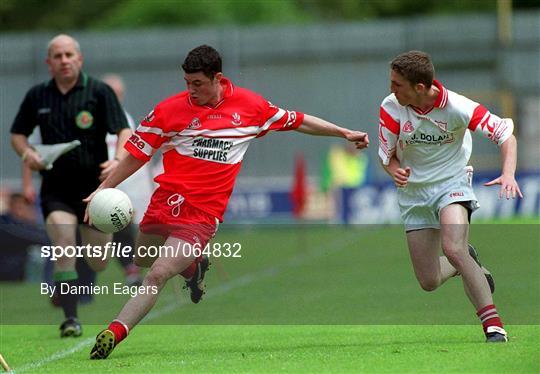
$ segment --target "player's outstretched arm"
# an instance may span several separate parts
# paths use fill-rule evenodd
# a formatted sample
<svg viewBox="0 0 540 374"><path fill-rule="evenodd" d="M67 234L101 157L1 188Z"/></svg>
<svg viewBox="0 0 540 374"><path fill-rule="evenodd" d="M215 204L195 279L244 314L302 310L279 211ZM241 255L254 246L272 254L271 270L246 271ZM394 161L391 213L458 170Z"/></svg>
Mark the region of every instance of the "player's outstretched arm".
<svg viewBox="0 0 540 374"><path fill-rule="evenodd" d="M506 197L505 199L516 198L516 195L523 198L523 196L515 177L515 173L517 162L517 141L514 135L512 135L500 145L502 160L502 172L501 176L484 184L485 186L500 185L499 198Z"/></svg>
<svg viewBox="0 0 540 374"><path fill-rule="evenodd" d="M132 130L128 128L124 128L117 133L117 138L118 136L117 143L115 153L115 158L121 160L127 156L129 152L124 147L126 143L132 134Z"/></svg>
<svg viewBox="0 0 540 374"><path fill-rule="evenodd" d="M351 130L346 128L340 127L332 123L317 117L305 114L303 123L296 130L303 133L312 135L341 137L355 143L357 149L365 148L369 146L369 141L368 134L364 132Z"/></svg>
<svg viewBox="0 0 540 374"><path fill-rule="evenodd" d="M86 203L89 203L97 192L102 189L107 188L113 188L122 182L142 167L147 161L140 160L136 158L129 153L125 158L121 160L116 168L108 176L100 185L96 190L82 201ZM88 204L85 213L84 221L88 223Z"/></svg>

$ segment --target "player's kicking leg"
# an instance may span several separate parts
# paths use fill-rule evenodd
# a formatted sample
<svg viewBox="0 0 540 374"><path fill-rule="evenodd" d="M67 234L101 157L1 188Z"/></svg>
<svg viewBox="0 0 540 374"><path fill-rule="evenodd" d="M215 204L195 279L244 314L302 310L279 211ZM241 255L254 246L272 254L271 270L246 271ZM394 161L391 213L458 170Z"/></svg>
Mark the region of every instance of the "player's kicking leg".
<svg viewBox="0 0 540 374"><path fill-rule="evenodd" d="M500 318L495 307L488 282L484 273L480 266L469 254L468 241L469 226L468 219L468 213L465 207L459 204L451 204L441 209L440 213L441 227L441 237L443 252L455 269L461 274L465 290L467 295L477 311L477 314L481 321L488 342L503 342L507 341L507 336Z"/></svg>
<svg viewBox="0 0 540 374"><path fill-rule="evenodd" d="M201 300L205 290L204 280L205 274L208 271L210 263L208 257L204 256L198 256L189 266L179 273L185 280L185 284L184 288L190 289L190 297L193 303L197 303ZM138 247L143 247L148 248L149 246L162 247L165 243L166 236L156 235L139 232L138 241ZM134 259L134 264L141 267L150 267L156 259L146 256L141 258L136 252Z"/></svg>
<svg viewBox="0 0 540 374"><path fill-rule="evenodd" d="M160 292L168 280L187 268L194 260L195 256L185 257L183 251L179 251L176 257L160 257L155 259L143 281L142 286L146 292L138 294L127 302L116 319L104 330L99 333L96 338L96 342L90 354L91 359L105 359L120 342L128 335L129 331L143 319L155 304ZM190 245L182 240L170 236L163 245L181 249L183 245Z"/></svg>
<svg viewBox="0 0 540 374"><path fill-rule="evenodd" d="M185 288L190 290L190 297L192 302L196 304L201 300L205 292L205 285L204 280L205 274L208 270L210 265L209 258L204 255L197 258L187 269L180 273L185 279Z"/></svg>

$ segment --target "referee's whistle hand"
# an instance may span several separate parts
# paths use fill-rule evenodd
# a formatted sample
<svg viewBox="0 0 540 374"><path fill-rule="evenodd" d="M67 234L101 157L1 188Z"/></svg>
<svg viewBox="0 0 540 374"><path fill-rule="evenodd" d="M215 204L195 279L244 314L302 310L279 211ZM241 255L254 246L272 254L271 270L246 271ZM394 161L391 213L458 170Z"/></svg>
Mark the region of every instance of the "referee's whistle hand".
<svg viewBox="0 0 540 374"><path fill-rule="evenodd" d="M45 169L45 165L42 163L42 159L40 155L36 152L32 150L28 150L25 154L24 159L24 161L32 170L37 171Z"/></svg>

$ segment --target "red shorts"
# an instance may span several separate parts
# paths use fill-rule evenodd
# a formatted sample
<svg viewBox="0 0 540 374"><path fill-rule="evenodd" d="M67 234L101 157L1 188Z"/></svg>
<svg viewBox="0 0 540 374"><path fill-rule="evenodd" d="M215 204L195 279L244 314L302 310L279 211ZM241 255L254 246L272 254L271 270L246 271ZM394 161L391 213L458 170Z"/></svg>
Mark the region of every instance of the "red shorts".
<svg viewBox="0 0 540 374"><path fill-rule="evenodd" d="M181 194L159 188L153 194L149 205L139 226L141 232L146 234L157 235L167 237L171 236L182 240L191 244L200 244L203 248L215 235L219 225L219 220L215 217L189 204Z"/></svg>

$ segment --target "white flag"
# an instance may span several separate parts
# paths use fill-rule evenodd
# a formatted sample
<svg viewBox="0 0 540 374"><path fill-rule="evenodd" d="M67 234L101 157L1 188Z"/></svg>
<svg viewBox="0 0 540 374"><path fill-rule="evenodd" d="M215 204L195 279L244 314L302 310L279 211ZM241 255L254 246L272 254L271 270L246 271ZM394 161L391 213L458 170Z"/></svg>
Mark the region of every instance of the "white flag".
<svg viewBox="0 0 540 374"><path fill-rule="evenodd" d="M45 165L45 169L48 170L52 169L54 161L55 161L62 155L66 153L80 145L82 143L78 140L74 140L70 142L47 145L34 145L35 150L38 152L42 159L42 163Z"/></svg>

